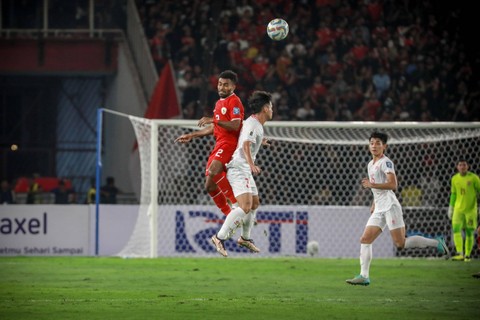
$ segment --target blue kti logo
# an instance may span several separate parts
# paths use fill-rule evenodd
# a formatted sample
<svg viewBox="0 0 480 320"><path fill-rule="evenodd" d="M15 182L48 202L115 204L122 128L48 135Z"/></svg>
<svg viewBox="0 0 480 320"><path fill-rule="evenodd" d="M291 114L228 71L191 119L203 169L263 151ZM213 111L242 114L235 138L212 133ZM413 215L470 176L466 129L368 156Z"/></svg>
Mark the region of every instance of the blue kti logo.
<svg viewBox="0 0 480 320"><path fill-rule="evenodd" d="M208 211L189 211L185 213L181 211L176 211L175 222L175 251L179 253L195 253L196 249L192 242L204 251L214 253L215 249L210 242L210 237L219 230L224 221L224 217L219 218L218 214ZM257 220L257 224L263 224L268 226L268 252L282 254L282 225L294 225L295 231L295 252L301 254L306 253L306 248L308 240L308 212L278 211L258 211L256 216ZM194 234L187 235L187 224L197 219L201 219L212 226L198 231ZM238 246L235 241L226 241L225 244L227 251L236 252L249 252L246 248Z"/></svg>

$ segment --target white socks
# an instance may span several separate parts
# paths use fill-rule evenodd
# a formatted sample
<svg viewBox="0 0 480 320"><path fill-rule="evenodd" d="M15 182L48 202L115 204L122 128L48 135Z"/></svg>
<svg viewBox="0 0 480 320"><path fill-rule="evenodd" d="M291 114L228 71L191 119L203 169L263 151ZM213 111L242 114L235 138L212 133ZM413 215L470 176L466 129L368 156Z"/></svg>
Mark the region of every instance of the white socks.
<svg viewBox="0 0 480 320"><path fill-rule="evenodd" d="M218 239L225 240L232 236L236 229L242 225L245 218L245 213L241 207L237 207L230 212L226 218L220 230L217 234Z"/></svg>
<svg viewBox="0 0 480 320"><path fill-rule="evenodd" d="M369 278L369 271L370 265L372 258L372 244L361 244L360 254L361 276L365 278Z"/></svg>
<svg viewBox="0 0 480 320"><path fill-rule="evenodd" d="M432 247L436 248L438 245L438 240L426 238L421 236L410 236L406 238L405 243L405 248L423 248Z"/></svg>
<svg viewBox="0 0 480 320"><path fill-rule="evenodd" d="M243 225L242 232L241 236L245 239L250 239L251 235L251 230L253 226L255 219L257 210L250 210L248 214L246 214L246 216L243 221Z"/></svg>

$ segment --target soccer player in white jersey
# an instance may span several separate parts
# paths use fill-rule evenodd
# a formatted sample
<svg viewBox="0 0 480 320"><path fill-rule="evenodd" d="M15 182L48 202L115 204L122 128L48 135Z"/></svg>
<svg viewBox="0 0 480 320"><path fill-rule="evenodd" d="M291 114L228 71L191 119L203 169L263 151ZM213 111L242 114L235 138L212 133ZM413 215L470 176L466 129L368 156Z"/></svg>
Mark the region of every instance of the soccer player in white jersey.
<svg viewBox="0 0 480 320"><path fill-rule="evenodd" d="M397 188L397 180L393 163L384 153L387 147L388 136L384 133L377 132L373 132L369 139L369 150L373 158L368 165L368 178L362 179L362 187L371 189L374 199L370 209L371 214L360 240L361 245L360 254L361 273L354 278L346 280L347 283L354 285L370 285L369 270L372 257L372 245L376 238L379 236L386 226L388 226L394 244L398 249L407 248L422 248L433 247L443 254L448 254L448 248L443 238L431 239L420 236L405 237L405 227L402 210L401 206L394 192Z"/></svg>
<svg viewBox="0 0 480 320"><path fill-rule="evenodd" d="M225 257L228 255L223 242L228 239L233 235L237 228L242 227L242 232L241 236L237 241L238 245L245 247L256 254L260 251L254 244L250 237L250 232L252 228L259 203L258 189L254 180L253 175L258 175L262 169L255 164L256 155L262 145L269 145L268 141L264 137L264 131L263 126L265 122L271 120L273 116L273 111L272 98L271 94L263 91L254 91L248 101L252 114L244 123L239 137L237 147L232 157L232 159L227 165L227 178L232 187L238 206L230 212L221 228L216 235L212 236L211 240L218 252Z"/></svg>

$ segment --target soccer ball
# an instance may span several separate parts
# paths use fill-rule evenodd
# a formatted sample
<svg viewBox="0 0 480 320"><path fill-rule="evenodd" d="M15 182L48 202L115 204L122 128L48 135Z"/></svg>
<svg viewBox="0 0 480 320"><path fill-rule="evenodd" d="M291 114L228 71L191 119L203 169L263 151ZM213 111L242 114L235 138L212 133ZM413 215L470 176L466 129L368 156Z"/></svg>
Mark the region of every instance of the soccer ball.
<svg viewBox="0 0 480 320"><path fill-rule="evenodd" d="M319 243L316 241L309 241L307 244L307 254L311 256L314 256L318 254L319 250Z"/></svg>
<svg viewBox="0 0 480 320"><path fill-rule="evenodd" d="M289 30L289 26L288 24L285 20L277 18L270 21L267 27L267 33L269 37L273 40L278 41L285 39L287 37Z"/></svg>

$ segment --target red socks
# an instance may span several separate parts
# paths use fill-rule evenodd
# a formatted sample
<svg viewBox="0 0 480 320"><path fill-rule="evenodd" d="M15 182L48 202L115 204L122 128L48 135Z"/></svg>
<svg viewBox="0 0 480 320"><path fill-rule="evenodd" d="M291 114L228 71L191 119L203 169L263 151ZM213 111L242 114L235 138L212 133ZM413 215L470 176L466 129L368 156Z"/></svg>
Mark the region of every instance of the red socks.
<svg viewBox="0 0 480 320"><path fill-rule="evenodd" d="M226 198L228 198L232 204L236 203L237 202L233 193L232 187L231 186L226 176L226 173L223 171L214 177L213 180L224 194Z"/></svg>
<svg viewBox="0 0 480 320"><path fill-rule="evenodd" d="M215 191L209 192L209 194L215 203L217 207L221 210L224 215L228 215L230 213L231 209L227 202L227 200L221 189L217 188Z"/></svg>

